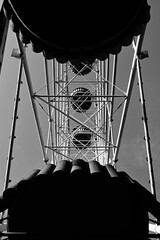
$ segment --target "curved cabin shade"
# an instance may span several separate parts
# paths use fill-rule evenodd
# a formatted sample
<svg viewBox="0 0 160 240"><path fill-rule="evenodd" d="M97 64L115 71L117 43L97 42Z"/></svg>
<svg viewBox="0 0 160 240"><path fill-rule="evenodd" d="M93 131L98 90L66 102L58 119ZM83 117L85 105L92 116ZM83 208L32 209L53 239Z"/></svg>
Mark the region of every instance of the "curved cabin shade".
<svg viewBox="0 0 160 240"><path fill-rule="evenodd" d="M30 240L35 239L39 240L48 237L56 239L103 239L117 240L121 239L128 240L128 235L131 240L139 239L144 240L148 239L148 212L152 213L159 221L160 217L159 210L160 203L156 200L152 194L137 182L125 173L116 171L111 165L102 166L96 161L86 162L82 159L76 159L71 162L65 160L57 163L57 166L51 166L46 167L37 175L32 180L30 186L23 191L17 189L15 197L10 199L8 214L9 212L8 226L9 232L22 232L30 234L24 238ZM46 175L47 177L44 184L39 175ZM17 236L12 236L11 239L17 239ZM1 199L2 204L6 199ZM2 207L0 210L3 211Z"/></svg>
<svg viewBox="0 0 160 240"><path fill-rule="evenodd" d="M47 59L51 59L56 58L57 62L64 63L69 61L73 64L79 64L83 62L93 63L95 59L104 60L108 57L109 54L118 54L121 50L122 46L126 46L130 45L134 36L137 36L142 33L144 24L147 24L150 19L150 7L147 3L147 0L127 0L119 1L115 0L109 1L101 1L97 3L82 0L77 4L74 2L62 1L54 1L54 5L50 0L41 1L34 5L32 0L25 1L17 0L7 0L4 5L8 16L12 19L14 27L13 30L16 32L21 32L22 40L25 44L32 43L34 52L42 52Z"/></svg>

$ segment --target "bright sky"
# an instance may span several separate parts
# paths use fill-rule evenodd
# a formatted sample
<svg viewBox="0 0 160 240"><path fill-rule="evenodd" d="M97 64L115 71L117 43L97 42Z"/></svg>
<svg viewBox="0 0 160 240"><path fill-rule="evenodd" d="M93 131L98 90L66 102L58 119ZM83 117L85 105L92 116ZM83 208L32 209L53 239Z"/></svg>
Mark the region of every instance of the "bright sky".
<svg viewBox="0 0 160 240"><path fill-rule="evenodd" d="M160 86L159 78L160 74L160 49L159 45L160 41L160 30L159 26L160 18L160 0L149 0L148 2L151 7L151 19L147 26L143 47L143 50L148 50L149 54L149 58L143 60L141 63L147 109L152 151L152 155L155 173L156 187L158 198L160 201L160 157L160 126L159 122L160 116L160 96L159 92ZM118 170L124 170L146 187L149 189L149 180L148 169L146 159L145 143L144 139L143 128L141 117L141 109L139 101L139 96L138 87L135 80L134 89L126 124L119 155ZM19 119L17 120L16 137L14 147L13 159L11 173L12 182L16 182L33 169L36 168L41 168L44 166L41 155L41 151L39 147L36 130L26 86L25 80L23 77L23 84L21 88L21 99L18 113ZM13 108L16 83L17 79L19 60L11 57L12 49L17 47L15 36L10 28L8 36L2 71L0 78L0 151L0 157L1 161L0 174L0 192L2 192L3 188L5 173L10 132ZM34 85L35 87L42 77L43 70L35 63L40 61L40 55L30 52L30 58L29 65L31 66L33 78L37 78L36 72L39 72L39 79L35 79ZM126 64L126 72L121 73L120 85L123 84L123 80L128 73L127 70L127 65L129 61L129 52L124 48L121 54L122 56L122 60L119 64L120 66ZM0 7L2 2L1 0L0 0Z"/></svg>

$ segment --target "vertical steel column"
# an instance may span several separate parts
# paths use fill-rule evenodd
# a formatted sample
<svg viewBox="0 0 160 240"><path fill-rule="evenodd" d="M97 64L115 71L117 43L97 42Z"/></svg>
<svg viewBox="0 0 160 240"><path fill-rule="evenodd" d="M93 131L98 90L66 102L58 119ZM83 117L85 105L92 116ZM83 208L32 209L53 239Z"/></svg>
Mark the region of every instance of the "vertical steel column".
<svg viewBox="0 0 160 240"><path fill-rule="evenodd" d="M16 123L18 118L17 114L18 112L18 106L20 98L19 99L20 93L21 79L23 66L22 61L22 59L20 63L20 64L18 77L16 91L14 101L14 105L12 121L10 137L9 144L8 152L7 163L6 173L5 177L4 190L9 187L8 186L10 181L10 177L11 163L13 158L12 154L13 152L13 148L15 136Z"/></svg>
<svg viewBox="0 0 160 240"><path fill-rule="evenodd" d="M102 62L102 95L103 95L102 99L102 103L104 107L103 110L102 119L103 117L102 124L102 135L103 137L107 135L105 135L106 133L106 128L107 122L105 120L107 116L106 117L107 113L107 108L105 104L106 100L105 96L106 88L106 60ZM104 166L107 162L106 161L107 158L106 157L107 154L106 141L103 141L103 147L104 145L103 153L103 157L102 155L103 161Z"/></svg>
<svg viewBox="0 0 160 240"><path fill-rule="evenodd" d="M64 140L64 132L62 128L63 124L63 116L65 116L61 113L64 112L63 107L64 101L63 103L63 98L64 92L62 92L61 96L59 98L59 109L63 112L59 113L59 136L60 140L59 144L62 146L63 146ZM64 88L64 77L63 68L63 64L59 64L59 89ZM64 156L64 149L62 149L63 154Z"/></svg>
<svg viewBox="0 0 160 240"><path fill-rule="evenodd" d="M99 61L99 77L98 82L99 80L98 85L98 95L101 95L98 97L98 101L97 103L99 112L98 113L98 129L99 133L103 138L102 133L102 113L104 108L102 107L103 105L102 98L103 100L102 93L102 89L103 85L102 84L103 78L102 63L103 62ZM99 139L99 145L100 149L98 150L99 154L99 161L103 166L102 150L103 152L102 146L104 141L101 140L103 139Z"/></svg>
<svg viewBox="0 0 160 240"><path fill-rule="evenodd" d="M64 148L62 149L63 153L63 155L67 155L66 152L66 139L65 141L66 135L66 130L65 121L65 117L62 113L61 118L61 132L62 136L61 139L62 139L61 143ZM62 65L62 82L60 83L62 88L64 88L65 84L65 67L63 63ZM63 91L61 99L61 106L62 112L65 112L65 94Z"/></svg>
<svg viewBox="0 0 160 240"><path fill-rule="evenodd" d="M95 102L95 106L96 110L96 112L99 107L98 91L99 77L99 62L97 62L96 65L96 79L97 83L96 85L95 94L97 102ZM96 138L95 144L96 148L95 151L96 159L99 163L99 156L98 158L99 152L98 148L99 144L99 138L97 135ZM98 115L97 113L94 118L95 119L96 131L97 133L99 129L98 125L99 127L99 123L98 120L99 122Z"/></svg>
<svg viewBox="0 0 160 240"><path fill-rule="evenodd" d="M53 133L54 139L54 143L56 147L58 145L57 140L57 130L56 121L57 115L56 117L57 113L56 111L53 107L52 109L53 123L54 135ZM52 61L52 70L53 86L53 95L56 96L56 61L54 58ZM57 161L57 153L55 153L55 159L53 163L56 163ZM54 99L56 99L55 96Z"/></svg>
<svg viewBox="0 0 160 240"><path fill-rule="evenodd" d="M109 111L109 117L108 132L107 140L109 148L108 151L108 164L109 162L109 158L111 149L110 148L111 137L113 136L112 132L113 128L112 130L113 115L114 105L115 96L114 98L115 92L115 87L116 81L117 69L118 55L114 55L113 59L113 63L112 78L111 93L111 103ZM114 149L113 150L114 152Z"/></svg>
<svg viewBox="0 0 160 240"><path fill-rule="evenodd" d="M49 124L48 133L47 146L49 142L50 139L51 143L52 148L54 144L53 139L53 129L52 122L53 120L51 114L51 108L49 104L48 105L48 116L49 116L48 120ZM45 75L46 85L46 92L48 96L47 101L48 99L48 103L50 103L50 91L49 78L48 67L48 63L46 58L44 58ZM51 161L54 162L54 156L53 151L51 155L52 157ZM47 153L46 151L46 155L47 157Z"/></svg>
<svg viewBox="0 0 160 240"><path fill-rule="evenodd" d="M59 126L60 128L60 118L61 112L59 111L60 109L60 95L59 97L57 93L61 91L59 84L60 84L60 64L61 63L57 62L57 78L56 76L57 81L56 88L56 92L57 96L55 105L56 105L58 111L57 112L57 116L56 114L57 118L56 120L57 132L57 146L60 146L60 142L61 144L60 140L61 138L60 131ZM58 156L58 162L60 160L59 158L62 156Z"/></svg>
<svg viewBox="0 0 160 240"><path fill-rule="evenodd" d="M105 146L108 152L107 155L106 164L109 163L109 158L108 139L109 123L108 124L109 114L109 106L107 106L106 109L105 121L106 125L105 128L106 128L105 132L106 130L106 141ZM107 72L106 77L106 81L105 85L106 83L105 95L107 96L106 98L108 102L109 99L108 94L109 96L109 88L110 72L110 56L109 54L107 61Z"/></svg>
<svg viewBox="0 0 160 240"><path fill-rule="evenodd" d="M18 32L17 34L16 34L19 47L20 51L22 55L22 60L25 73L26 77L27 84L29 92L29 94L31 102L33 112L37 129L39 139L42 153L43 159L44 162L47 163L48 159L46 156L45 152L44 143L42 132L40 125L40 123L37 110L36 104L34 98L34 94L31 79L29 70L27 60L26 55L23 44L20 39L19 36Z"/></svg>
<svg viewBox="0 0 160 240"><path fill-rule="evenodd" d="M110 113L111 123L112 121L113 114L114 104L114 99L115 99L114 97L115 93L115 89L116 79L117 69L118 55L114 55L113 60L113 66L112 79L111 94L111 102Z"/></svg>
<svg viewBox="0 0 160 240"><path fill-rule="evenodd" d="M135 79L136 69L137 56L141 49L143 41L145 31L145 27L144 26L144 30L142 34L137 37L136 45L134 49L134 53L132 62L130 74L128 84L126 95L127 97L124 103L121 119L118 133L116 145L115 153L113 157L113 166L117 161L117 159L119 151L120 145L122 138L124 128L127 115L132 92L134 80Z"/></svg>
<svg viewBox="0 0 160 240"><path fill-rule="evenodd" d="M152 194L156 197L156 190L154 177L153 162L151 151L150 139L149 132L148 122L146 109L145 98L143 86L141 71L140 61L137 57L137 67L138 81L140 96L141 107L142 113L143 126L144 126L145 141L147 154L147 158L149 173L150 185Z"/></svg>
<svg viewBox="0 0 160 240"><path fill-rule="evenodd" d="M71 147L70 149L71 145L71 142L70 137L67 136L69 136L71 131L70 120L69 118L65 118L66 124L67 140L68 138L67 145L68 149L67 154L68 158L71 154ZM66 92L68 96L69 94L68 79L68 63L66 63L66 73L65 82ZM66 113L68 116L70 113L70 107L69 100L70 99L64 98L67 99L66 108L65 114Z"/></svg>

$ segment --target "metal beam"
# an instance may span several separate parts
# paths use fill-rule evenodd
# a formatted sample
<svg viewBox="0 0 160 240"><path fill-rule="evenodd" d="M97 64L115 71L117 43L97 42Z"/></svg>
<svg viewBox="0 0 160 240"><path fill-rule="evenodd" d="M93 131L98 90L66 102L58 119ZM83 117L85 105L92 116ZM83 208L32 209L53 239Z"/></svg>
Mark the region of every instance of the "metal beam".
<svg viewBox="0 0 160 240"><path fill-rule="evenodd" d="M10 179L11 163L13 158L12 153L13 155L13 148L14 142L16 135L15 137L16 123L18 118L17 114L18 112L18 108L20 97L19 99L20 93L21 79L22 75L22 71L23 67L22 61L21 59L19 70L17 83L15 96L14 100L14 104L13 113L11 129L9 141L8 155L7 158L7 164L5 177L4 190L7 189L10 181Z"/></svg>
<svg viewBox="0 0 160 240"><path fill-rule="evenodd" d="M114 103L115 97L114 99L115 93L115 87L116 81L117 69L118 55L114 55L113 61L113 65L112 80L111 90L110 90L112 98L111 96L111 103L110 108L108 108L109 121L108 125L107 142L110 143L111 141L111 137L113 140L113 124L112 126L113 118ZM108 154L108 158L107 162L109 163L110 152L110 148ZM113 152L114 154L114 150L113 148Z"/></svg>
<svg viewBox="0 0 160 240"><path fill-rule="evenodd" d="M54 146L53 135L53 129L52 120L53 122L52 118L51 113L52 115L52 110L49 104L48 105L48 114L49 118L48 119L49 125L48 130L47 145L48 145L50 139L51 141L51 146ZM48 99L48 103L50 103L50 91L49 78L48 67L48 63L46 58L44 58L44 64L45 72L46 88L46 92L48 96L47 101ZM50 160L54 163L55 163L54 160L54 155L52 151L52 160ZM46 152L46 157L47 155L47 150Z"/></svg>
<svg viewBox="0 0 160 240"><path fill-rule="evenodd" d="M23 65L26 77L27 84L30 98L35 121L37 129L37 131L40 143L43 159L44 162L47 163L48 159L45 153L44 142L41 128L36 105L34 98L34 93L31 78L28 65L27 59L24 47L22 42L21 41L18 33L16 33L18 43L20 51L21 52Z"/></svg>
<svg viewBox="0 0 160 240"><path fill-rule="evenodd" d="M142 117L144 130L145 138L146 149L147 155L148 168L149 172L150 185L152 194L156 197L156 191L154 175L153 164L153 162L151 150L150 139L148 123L146 108L144 92L142 79L141 70L140 61L137 57L137 67L138 81L140 96L141 108L143 117L142 115Z"/></svg>
<svg viewBox="0 0 160 240"><path fill-rule="evenodd" d="M118 133L116 145L118 147L115 149L115 153L113 159L113 166L117 161L117 159L119 151L122 138L123 133L126 120L127 115L132 92L135 76L136 72L136 68L137 56L141 49L145 32L145 28L144 26L144 30L142 34L137 37L136 45L135 45L134 49L134 53L131 67L129 79L126 94L127 97L124 103L121 119ZM133 40L133 44L134 46L134 42Z"/></svg>

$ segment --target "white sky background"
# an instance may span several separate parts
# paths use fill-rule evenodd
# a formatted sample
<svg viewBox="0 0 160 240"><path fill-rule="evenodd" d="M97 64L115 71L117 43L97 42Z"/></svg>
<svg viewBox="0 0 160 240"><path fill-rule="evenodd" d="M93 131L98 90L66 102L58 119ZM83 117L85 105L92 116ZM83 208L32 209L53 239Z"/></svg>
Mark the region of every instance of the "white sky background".
<svg viewBox="0 0 160 240"><path fill-rule="evenodd" d="M156 187L158 200L160 200L160 127L160 96L159 92L160 88L160 30L159 26L160 20L160 0L149 0L148 2L151 6L151 19L147 26L143 47L144 50L148 50L149 54L149 58L145 59L141 62L142 72L146 101L149 127L151 140L152 154L155 173ZM23 84L21 87L21 100L19 106L16 134L11 172L12 183L18 181L33 169L37 168L41 168L44 166L38 140L34 121L24 77L23 78ZM139 94L136 78L127 119L119 155L118 170L124 170L146 187L149 189L149 180L148 169L146 159L145 145L142 121L141 118L141 107L139 101ZM16 84L19 64L19 60L11 57L12 49L17 47L17 45L14 33L10 29L8 37L2 70L0 78L0 165L0 192L2 192L3 188L7 158L8 147L12 116ZM30 52L31 57L29 63L29 64L32 69L32 75L34 79L34 86L41 81L43 70L35 62L40 61L40 55ZM119 64L119 68L121 69L121 65L127 64L129 60L129 54L124 47L122 54L122 60ZM123 78L127 77L128 71L121 73L121 79L116 80L123 84ZM37 79L37 71L38 73L38 79Z"/></svg>

